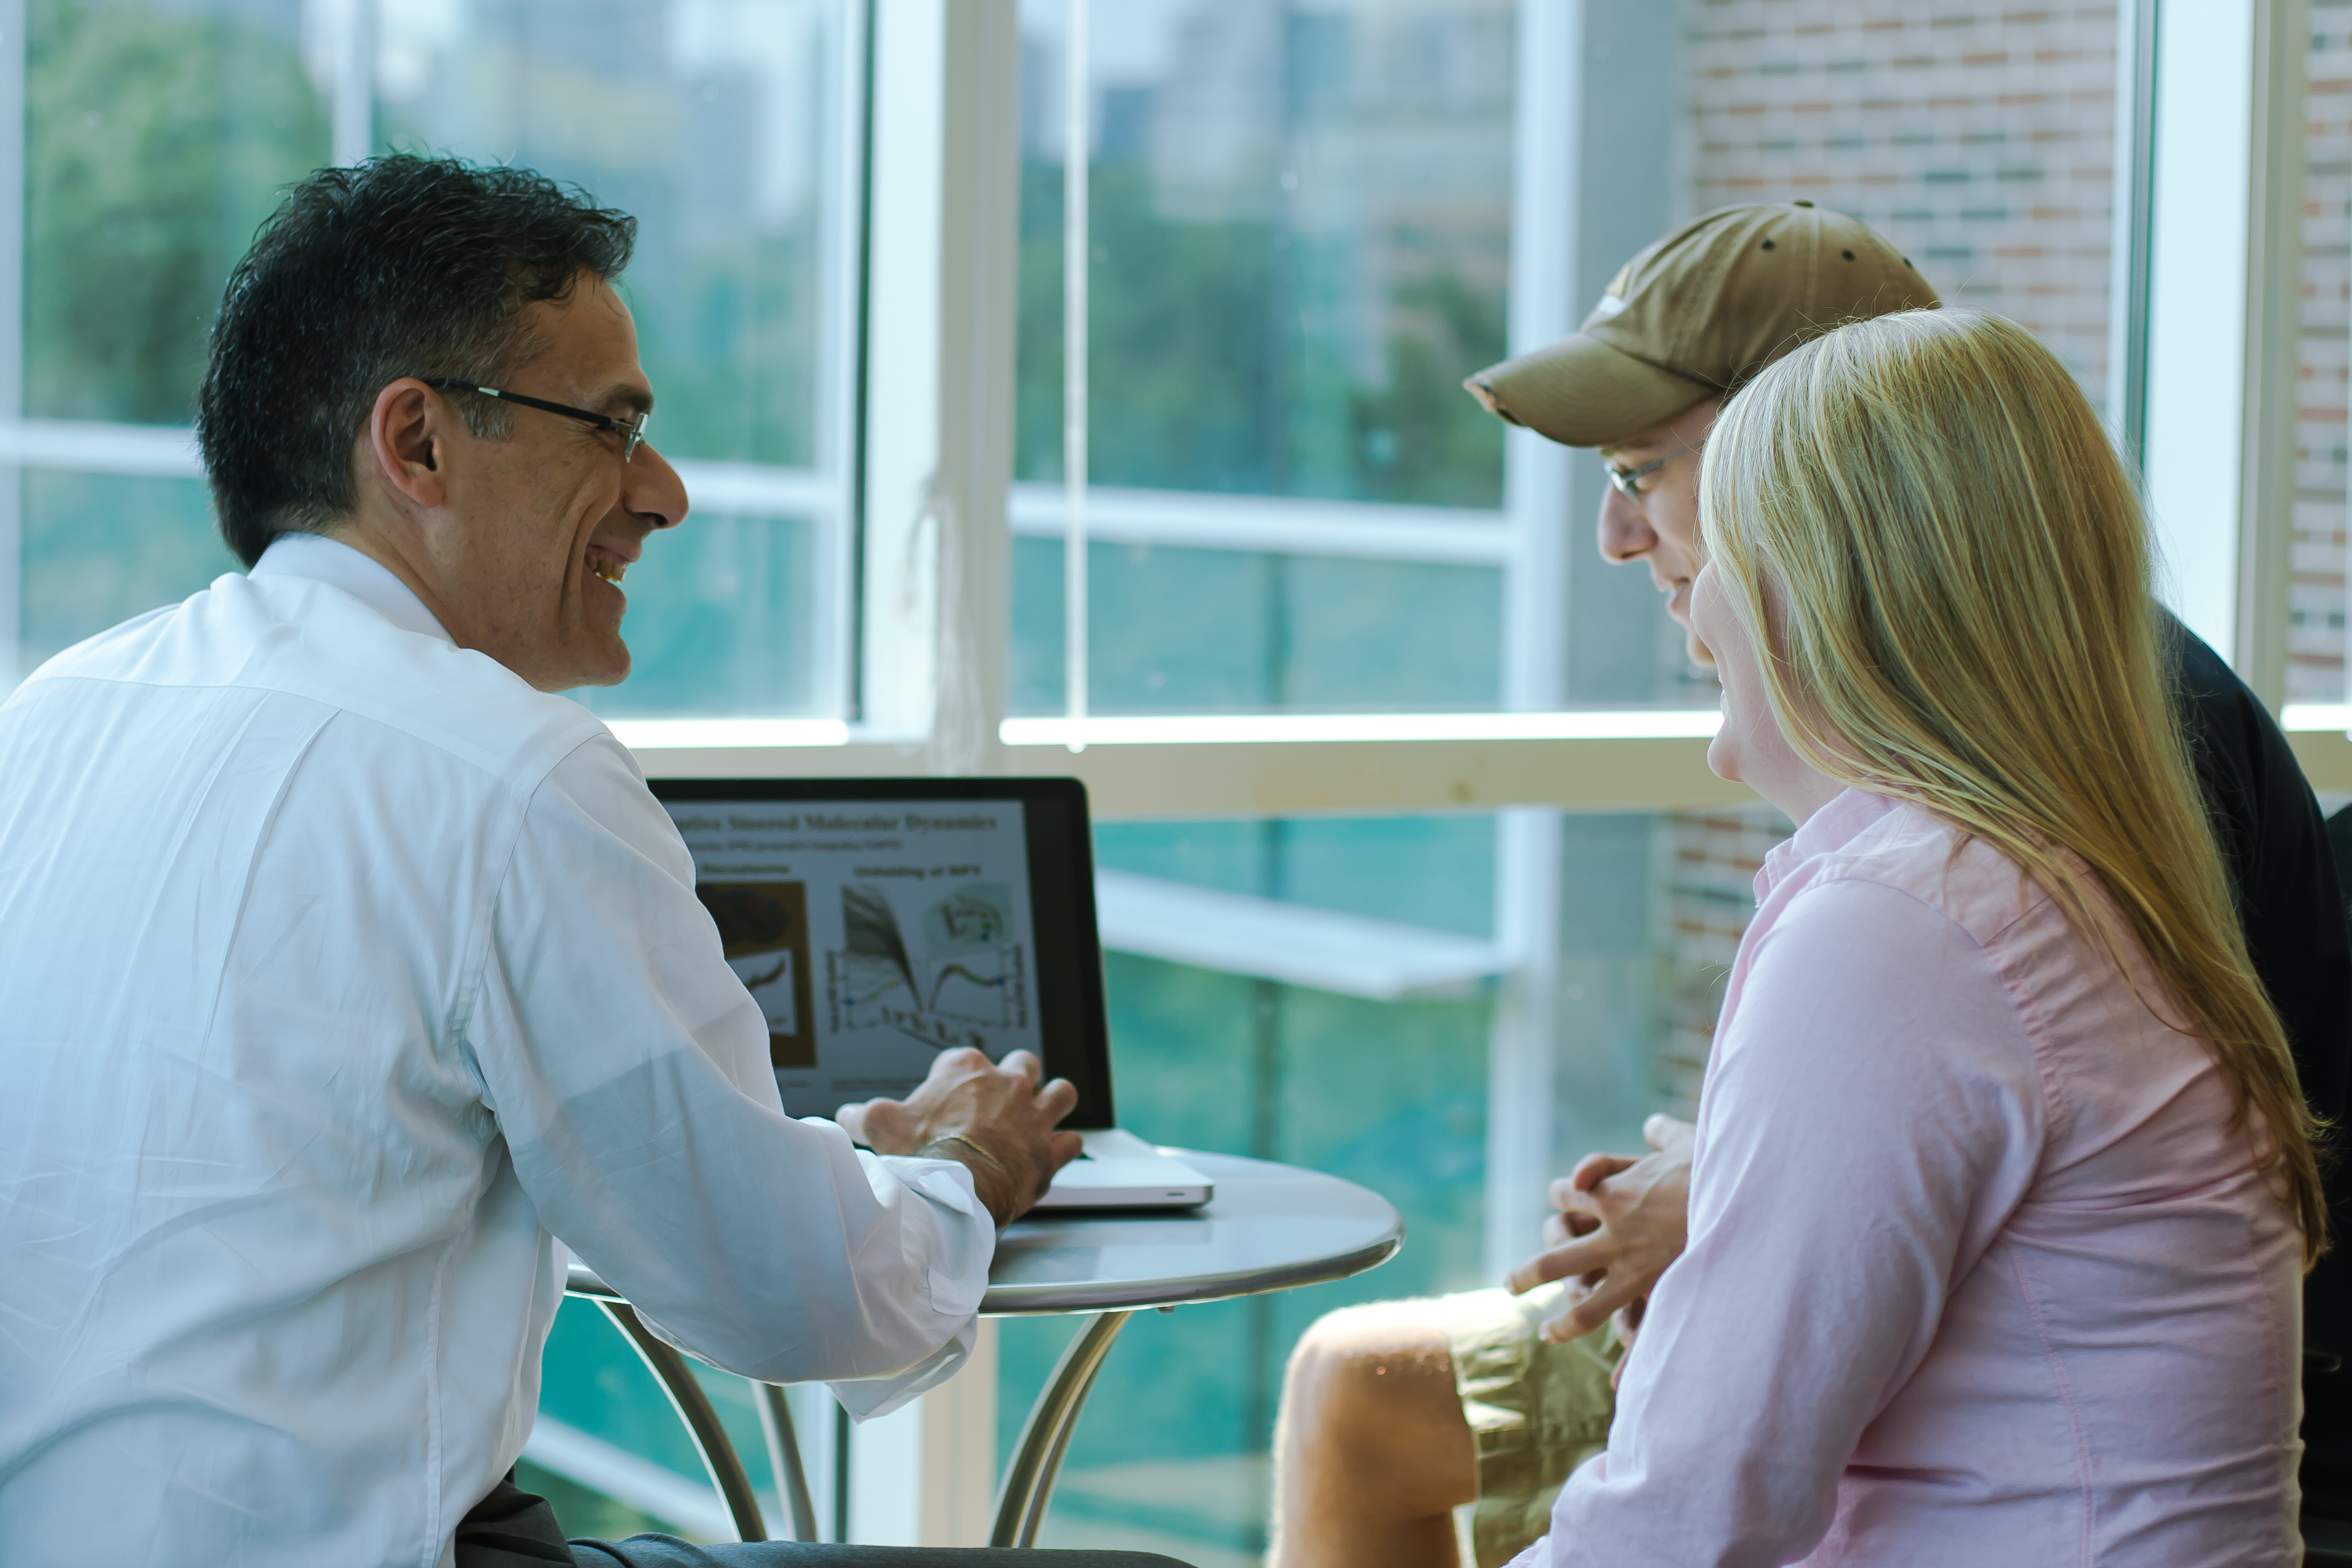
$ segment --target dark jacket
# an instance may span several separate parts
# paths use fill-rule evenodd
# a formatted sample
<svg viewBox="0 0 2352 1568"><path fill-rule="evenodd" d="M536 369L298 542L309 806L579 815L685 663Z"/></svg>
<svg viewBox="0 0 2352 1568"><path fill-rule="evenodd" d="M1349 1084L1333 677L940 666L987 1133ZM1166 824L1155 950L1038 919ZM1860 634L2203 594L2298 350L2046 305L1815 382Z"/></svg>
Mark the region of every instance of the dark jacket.
<svg viewBox="0 0 2352 1568"><path fill-rule="evenodd" d="M2210 814L2217 829L2255 970L2282 1017L2308 1103L2319 1115L2343 1129L2352 1096L2352 938L2330 830L2281 730L2267 710L2214 651L2168 614L2161 620L2171 639L2177 689ZM2340 1242L2305 1280L2305 1346L2315 1354L2307 1371L2303 1483L2310 1511L2331 1518L2352 1518L2352 1372L2325 1370L2327 1361L2352 1358L2352 1248L2343 1242L2352 1225L2352 1163L2339 1158L2323 1167L2334 1233ZM2352 818L2340 825L2352 840Z"/></svg>

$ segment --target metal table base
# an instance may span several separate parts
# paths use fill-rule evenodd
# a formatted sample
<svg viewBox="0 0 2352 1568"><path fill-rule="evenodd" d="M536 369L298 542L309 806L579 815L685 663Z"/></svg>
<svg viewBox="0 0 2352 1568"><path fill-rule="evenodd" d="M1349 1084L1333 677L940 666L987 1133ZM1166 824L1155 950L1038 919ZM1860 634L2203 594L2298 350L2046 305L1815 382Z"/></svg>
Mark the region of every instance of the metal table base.
<svg viewBox="0 0 2352 1568"><path fill-rule="evenodd" d="M1224 1300L1346 1278L1385 1262L1402 1244L1402 1220L1385 1200L1356 1184L1297 1168L1234 1157L1173 1151L1216 1183L1216 1198L1202 1210L1162 1215L1034 1213L1003 1232L981 1310L991 1317L1089 1312L1034 1405L1000 1484L990 1546L1034 1548L1082 1409L1117 1336L1136 1310ZM626 1336L669 1396L744 1542L769 1539L748 1475L684 1355L653 1335L632 1308L589 1269L575 1261L567 1280L569 1293L593 1299ZM792 1512L794 1541L815 1540L814 1512L782 1386L753 1383L776 1492Z"/></svg>
<svg viewBox="0 0 2352 1568"><path fill-rule="evenodd" d="M1066 1347L1025 1421L1016 1449L1001 1482L989 1544L993 1547L1034 1547L1080 1412L1117 1335L1133 1313L1126 1310L1094 1314Z"/></svg>
<svg viewBox="0 0 2352 1568"><path fill-rule="evenodd" d="M574 1262L567 1279L567 1293L591 1300L626 1338L662 1388L686 1429L742 1542L757 1542L771 1539L749 1475L686 1356L653 1334L632 1307L586 1268ZM772 1479L790 1513L793 1542L813 1542L818 1539L814 1506L783 1385L748 1380L751 1384Z"/></svg>

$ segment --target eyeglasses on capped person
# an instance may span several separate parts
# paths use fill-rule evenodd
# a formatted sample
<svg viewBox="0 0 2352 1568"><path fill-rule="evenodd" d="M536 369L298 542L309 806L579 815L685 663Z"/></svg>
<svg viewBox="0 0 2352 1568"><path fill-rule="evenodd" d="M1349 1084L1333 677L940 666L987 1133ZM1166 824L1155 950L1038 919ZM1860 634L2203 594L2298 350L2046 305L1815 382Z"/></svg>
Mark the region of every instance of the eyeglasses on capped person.
<svg viewBox="0 0 2352 1568"><path fill-rule="evenodd" d="M1685 452L1698 452L1706 444L1702 441L1681 450L1658 458L1636 468L1627 468L1612 463L1604 463L1604 469L1612 485L1622 493L1631 499L1639 499L1644 494L1638 482Z"/></svg>

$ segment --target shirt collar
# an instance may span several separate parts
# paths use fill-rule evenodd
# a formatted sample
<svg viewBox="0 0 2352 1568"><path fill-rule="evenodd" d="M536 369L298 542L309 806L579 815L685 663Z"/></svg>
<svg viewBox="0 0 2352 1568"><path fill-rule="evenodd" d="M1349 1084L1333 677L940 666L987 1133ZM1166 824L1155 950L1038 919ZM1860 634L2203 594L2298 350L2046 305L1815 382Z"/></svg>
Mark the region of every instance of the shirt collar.
<svg viewBox="0 0 2352 1568"><path fill-rule="evenodd" d="M1809 860L1841 848L1896 806L1895 800L1850 786L1814 813L1793 835L1769 850L1754 879L1754 891L1759 905L1793 869Z"/></svg>
<svg viewBox="0 0 2352 1568"><path fill-rule="evenodd" d="M417 595L388 568L355 548L322 535L301 531L278 533L250 573L252 577L293 576L320 581L352 596L404 630L454 643L451 637Z"/></svg>

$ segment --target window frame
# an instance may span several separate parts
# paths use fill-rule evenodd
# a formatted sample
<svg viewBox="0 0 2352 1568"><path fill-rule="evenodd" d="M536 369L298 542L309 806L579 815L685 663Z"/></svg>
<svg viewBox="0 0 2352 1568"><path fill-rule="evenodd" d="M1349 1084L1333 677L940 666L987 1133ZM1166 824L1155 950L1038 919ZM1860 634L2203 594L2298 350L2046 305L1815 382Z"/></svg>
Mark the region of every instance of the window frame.
<svg viewBox="0 0 2352 1568"><path fill-rule="evenodd" d="M614 728L662 775L890 772L941 766L938 658L938 562L912 534L937 521L904 493L930 476L885 435L908 390L937 390L940 363L909 339L961 330L971 385L1001 382L1010 337L1008 281L959 323L930 309L902 312L906 284L978 259L971 217L1003 229L1017 212L971 213L952 236L927 211L946 154L867 114L866 84L943 47L930 5L851 1L838 34L837 172L825 277L824 418L819 463L803 469L688 460L677 465L706 510L811 518L824 540L816 647L833 714L806 719L617 720ZM1568 454L1517 429L1507 440L1505 505L1489 510L1094 489L1087 505L1093 536L1121 542L1495 566L1506 574L1505 696L1491 725L1399 721L1350 741L1373 752L1339 757L1306 718L1292 740L1244 722L1213 743L1196 717L1118 721L1062 763L1093 783L1103 816L1160 815L1183 792L1205 813L1535 807L1607 810L1638 799L1665 809L1706 807L1742 796L1705 773L1703 741L1650 733L1640 712L1558 710L1562 569ZM2118 408L2186 396L2236 405L2238 437L2215 461L2237 477L2150 472L2151 500L2174 557L2222 562L2233 614L2191 616L2274 704L2285 635L2284 560L2291 456L2238 449L2257 429L2283 430L2275 399L2294 372L2294 299L2301 68L2307 37L2282 0L2222 0L2172 47L2151 47L2152 0L2120 7L2118 147L2135 150L2117 203ZM185 429L22 417L25 0L0 0L0 99L20 108L0 118L0 645L16 642L22 468L200 479L202 468ZM1571 330L1574 302L1536 280L1570 277L1574 193L1557 167L1576 163L1576 119L1554 86L1580 68L1573 9L1524 1L1510 304L1514 353ZM2246 301L2242 321L2223 313L2242 372L2215 380L2166 373L2165 272L2189 275L2181 247L2234 226L2164 202L2159 148L2219 144L2246 160L2247 222L2231 282ZM1041 766L1073 738L1003 711L1004 627L977 602L962 644L982 667L972 759L981 772ZM1012 536L1059 535L1061 508L1054 486L1015 485L1004 502L965 507L967 572L1003 576ZM349 45L331 109L339 157L372 132L372 94L367 0L334 0ZM2173 91L2143 107L2166 62L2194 58L2230 36L2255 76L2243 98ZM2281 712L2323 790L2352 790L2352 750L2325 743L2347 718L2347 704L2294 704ZM973 150L1008 129L1018 104L1003 92L927 117L929 130ZM2192 531L2168 524L2167 498L2217 481L2242 504ZM940 417L927 434L1001 445L994 434ZM1533 738L1506 714L1555 713L1553 731ZM1010 0L984 0L996 29L1018 26ZM1411 766L1360 768L1391 747L1411 750ZM1549 167L1524 150L1545 142L1569 150ZM999 176L993 206L1017 201L1017 183ZM910 312L918 331L886 331L889 317Z"/></svg>

